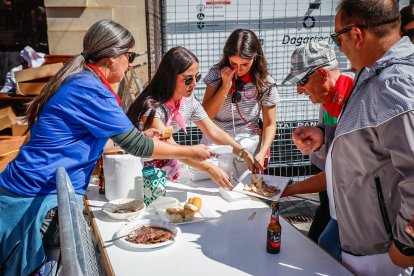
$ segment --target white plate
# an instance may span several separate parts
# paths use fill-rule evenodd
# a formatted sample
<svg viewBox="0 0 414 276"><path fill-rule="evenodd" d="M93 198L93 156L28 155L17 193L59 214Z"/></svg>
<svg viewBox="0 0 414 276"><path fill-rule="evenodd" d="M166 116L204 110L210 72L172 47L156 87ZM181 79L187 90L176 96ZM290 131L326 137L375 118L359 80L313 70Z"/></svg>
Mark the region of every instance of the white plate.
<svg viewBox="0 0 414 276"><path fill-rule="evenodd" d="M121 219L119 220L126 219L136 217L137 215L145 209L145 205L143 201L131 198L125 198L123 199L119 199L113 200L104 204L102 207L102 211L104 212L111 217L115 219ZM115 213L113 212L123 204L132 204L138 206L138 210L134 212L122 213Z"/></svg>
<svg viewBox="0 0 414 276"><path fill-rule="evenodd" d="M256 193L252 191L245 191L244 189L245 185L250 184L251 182L252 176L251 172L247 171L249 172L243 174L240 178L239 184L234 187L233 191L239 192L248 195L269 200L274 201L278 201L287 185L291 180L291 178L287 177L276 176L270 175L266 175L256 174L257 177L263 176L263 178L266 183L267 184L271 186L277 187L280 191L279 193L272 197L267 197Z"/></svg>
<svg viewBox="0 0 414 276"><path fill-rule="evenodd" d="M195 223L201 222L218 218L220 215L214 212L207 207L203 205L200 211L195 214L194 216L194 220L186 222L182 222L176 223L174 224L181 225ZM166 209L156 209L156 214L160 220L164 221L165 222L170 222L169 217L165 210ZM172 208L181 208L184 206L185 202L183 203L179 203L175 206L172 206Z"/></svg>
<svg viewBox="0 0 414 276"><path fill-rule="evenodd" d="M119 229L116 233L116 238L120 238L117 240L124 245L130 248L139 249L149 249L161 247L169 245L175 242L181 233L181 229L174 224L158 220L152 219L144 219L142 220L138 220L127 224ZM152 226L164 228L170 230L175 236L174 240L168 240L164 242L153 244L138 244L130 242L125 239L127 235L136 229L142 226Z"/></svg>

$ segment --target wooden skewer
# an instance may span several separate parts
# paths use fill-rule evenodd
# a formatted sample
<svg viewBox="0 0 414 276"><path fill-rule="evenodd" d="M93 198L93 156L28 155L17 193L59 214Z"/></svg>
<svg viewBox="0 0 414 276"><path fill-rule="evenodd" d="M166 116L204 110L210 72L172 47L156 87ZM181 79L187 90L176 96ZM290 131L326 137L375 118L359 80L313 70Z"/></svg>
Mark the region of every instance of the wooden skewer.
<svg viewBox="0 0 414 276"><path fill-rule="evenodd" d="M248 218L248 220L253 220L254 217L256 213L256 211L254 211Z"/></svg>

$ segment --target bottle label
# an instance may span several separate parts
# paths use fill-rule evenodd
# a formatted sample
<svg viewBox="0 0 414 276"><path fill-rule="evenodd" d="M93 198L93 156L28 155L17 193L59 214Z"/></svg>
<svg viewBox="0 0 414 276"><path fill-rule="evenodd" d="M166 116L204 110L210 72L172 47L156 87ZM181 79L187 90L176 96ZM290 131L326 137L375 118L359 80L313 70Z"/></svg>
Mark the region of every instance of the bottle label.
<svg viewBox="0 0 414 276"><path fill-rule="evenodd" d="M273 221L278 221L279 219L279 210L274 209L272 210L271 219Z"/></svg>
<svg viewBox="0 0 414 276"><path fill-rule="evenodd" d="M279 248L281 245L281 233L276 233L275 231L267 230L268 232L268 238L270 241L271 246L275 248Z"/></svg>

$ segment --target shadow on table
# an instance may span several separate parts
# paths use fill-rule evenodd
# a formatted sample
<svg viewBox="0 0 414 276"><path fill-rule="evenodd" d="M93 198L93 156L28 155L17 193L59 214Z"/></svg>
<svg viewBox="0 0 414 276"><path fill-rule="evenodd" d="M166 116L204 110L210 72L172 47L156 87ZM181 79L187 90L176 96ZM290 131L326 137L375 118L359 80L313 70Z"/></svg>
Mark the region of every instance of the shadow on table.
<svg viewBox="0 0 414 276"><path fill-rule="evenodd" d="M273 255L266 252L266 243L267 227L270 217L270 208L247 208L249 209L231 210L224 212L219 212L221 218L198 223L180 225L182 232L192 234L198 237L193 241L206 257L226 265L231 273L244 273L252 275L349 275L345 270L338 271L338 265L331 257L322 252L318 252L319 248L290 225L283 221L282 226L282 246L281 253ZM218 192L211 191L201 184L187 188L169 187L169 193L181 196L180 200L185 201L188 192L195 192L199 194L210 196L219 196ZM210 267L209 274L220 273L220 271L214 271L214 267ZM210 184L207 188L217 187Z"/></svg>

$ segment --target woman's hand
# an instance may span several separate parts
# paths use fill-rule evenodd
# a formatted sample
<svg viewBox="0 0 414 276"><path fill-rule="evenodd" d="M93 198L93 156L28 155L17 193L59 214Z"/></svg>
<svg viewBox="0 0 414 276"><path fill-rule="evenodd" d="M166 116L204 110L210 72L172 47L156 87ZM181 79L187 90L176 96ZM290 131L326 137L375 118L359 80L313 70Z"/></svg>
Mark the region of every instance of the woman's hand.
<svg viewBox="0 0 414 276"><path fill-rule="evenodd" d="M255 158L264 169L265 160L266 158L266 154L267 153L263 154L259 152L259 153L256 154Z"/></svg>
<svg viewBox="0 0 414 276"><path fill-rule="evenodd" d="M189 146L192 150L193 154L188 158L199 158L202 160L208 159L209 158L213 156L211 152L209 151L207 146L203 144L199 144L197 145Z"/></svg>
<svg viewBox="0 0 414 276"><path fill-rule="evenodd" d="M246 150L243 150L242 156L248 168L253 174L261 173L265 172L264 171L262 164L258 161L260 160L255 159L251 153ZM264 163L264 160L263 161Z"/></svg>
<svg viewBox="0 0 414 276"><path fill-rule="evenodd" d="M232 86L232 82L235 72L234 70L229 67L223 67L225 68L221 69L221 76L223 84L222 84L226 89L227 87L227 91L230 90L231 86Z"/></svg>
<svg viewBox="0 0 414 276"><path fill-rule="evenodd" d="M203 161L202 166L203 171L207 172L210 178L217 184L221 187L231 190L234 188L230 181L230 177L226 174L226 172L217 166L208 162L204 162Z"/></svg>
<svg viewBox="0 0 414 276"><path fill-rule="evenodd" d="M143 133L144 135L153 139L159 139L161 137L162 131L159 130L155 128L150 128L146 130Z"/></svg>

